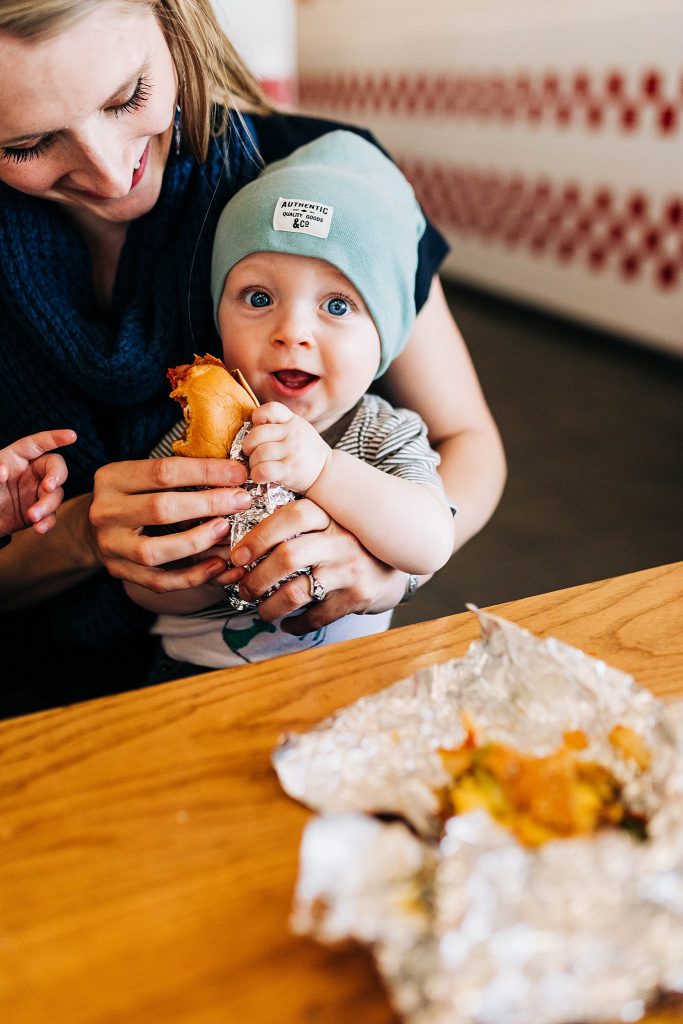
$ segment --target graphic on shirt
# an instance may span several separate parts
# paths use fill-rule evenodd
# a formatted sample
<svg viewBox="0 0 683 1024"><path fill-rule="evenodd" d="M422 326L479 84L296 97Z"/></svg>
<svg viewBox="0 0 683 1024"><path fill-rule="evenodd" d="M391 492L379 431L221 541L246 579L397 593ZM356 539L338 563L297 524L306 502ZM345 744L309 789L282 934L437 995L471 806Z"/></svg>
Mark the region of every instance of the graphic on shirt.
<svg viewBox="0 0 683 1024"><path fill-rule="evenodd" d="M245 613L236 613L225 620L222 629L222 637L225 644L236 656L249 663L259 661L269 657L311 648L324 643L327 627L299 636L293 636L280 630L275 624L263 621L258 616ZM273 634L278 634L274 639Z"/></svg>

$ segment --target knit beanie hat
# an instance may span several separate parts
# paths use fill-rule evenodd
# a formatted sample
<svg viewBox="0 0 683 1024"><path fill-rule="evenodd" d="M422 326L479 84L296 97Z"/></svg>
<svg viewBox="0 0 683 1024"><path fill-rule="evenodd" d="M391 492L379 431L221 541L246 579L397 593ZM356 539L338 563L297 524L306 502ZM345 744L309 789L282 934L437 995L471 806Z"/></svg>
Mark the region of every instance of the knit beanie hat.
<svg viewBox="0 0 683 1024"><path fill-rule="evenodd" d="M377 328L381 346L380 364L376 376L380 376L405 345L416 316L414 295L418 244L426 224L410 185L395 165L377 147L350 131L336 130L306 144L287 157L266 167L258 178L240 190L227 204L218 222L213 251L211 287L216 320L226 278L233 266L247 255L258 252L278 252L322 259L336 267L359 291Z"/></svg>

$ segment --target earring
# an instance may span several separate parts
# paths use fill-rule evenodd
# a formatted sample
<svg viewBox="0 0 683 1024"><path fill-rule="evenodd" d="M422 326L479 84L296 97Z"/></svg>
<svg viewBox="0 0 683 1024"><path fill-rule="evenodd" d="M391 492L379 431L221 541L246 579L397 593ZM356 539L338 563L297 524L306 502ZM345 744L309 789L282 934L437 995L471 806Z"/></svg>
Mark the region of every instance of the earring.
<svg viewBox="0 0 683 1024"><path fill-rule="evenodd" d="M179 102L176 106L176 110L174 120L174 129L175 151L176 155L180 155L182 133L181 132L181 108Z"/></svg>

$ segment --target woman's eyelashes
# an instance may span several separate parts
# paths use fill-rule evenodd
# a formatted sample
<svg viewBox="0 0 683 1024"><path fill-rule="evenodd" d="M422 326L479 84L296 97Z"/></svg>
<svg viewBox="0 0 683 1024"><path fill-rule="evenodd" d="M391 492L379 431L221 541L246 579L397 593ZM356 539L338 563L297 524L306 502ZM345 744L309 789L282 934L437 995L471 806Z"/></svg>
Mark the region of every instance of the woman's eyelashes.
<svg viewBox="0 0 683 1024"><path fill-rule="evenodd" d="M5 147L0 154L0 159L17 163L21 163L33 159L41 154L48 149L54 140L56 133L51 133L43 137L31 147Z"/></svg>
<svg viewBox="0 0 683 1024"><path fill-rule="evenodd" d="M113 114L117 118L123 113L128 113L139 109L144 106L149 98L152 87L150 81L145 75L141 75L138 79L134 89L129 98L122 102L111 106L105 109Z"/></svg>
<svg viewBox="0 0 683 1024"><path fill-rule="evenodd" d="M138 79L131 95L119 103L111 105L105 108L105 112L112 113L116 119L122 114L131 113L145 106L151 93L152 87L151 83L145 75L141 75ZM21 147L5 147L0 153L0 159L21 163L38 157L49 148L57 136L55 131L44 136L31 146Z"/></svg>

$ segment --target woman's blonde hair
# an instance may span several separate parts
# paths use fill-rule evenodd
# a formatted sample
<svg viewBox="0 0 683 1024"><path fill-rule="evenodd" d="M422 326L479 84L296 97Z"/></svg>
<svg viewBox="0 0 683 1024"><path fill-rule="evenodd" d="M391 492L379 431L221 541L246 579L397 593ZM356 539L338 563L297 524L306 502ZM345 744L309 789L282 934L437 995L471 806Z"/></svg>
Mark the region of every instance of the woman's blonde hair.
<svg viewBox="0 0 683 1024"><path fill-rule="evenodd" d="M200 161L205 161L212 133L223 133L231 110L265 113L273 109L253 75L233 47L217 20L210 0L120 0L127 7L145 6L155 14L168 44L178 74L183 146ZM106 0L0 0L0 31L26 39L40 39L63 32L69 25L97 9Z"/></svg>

